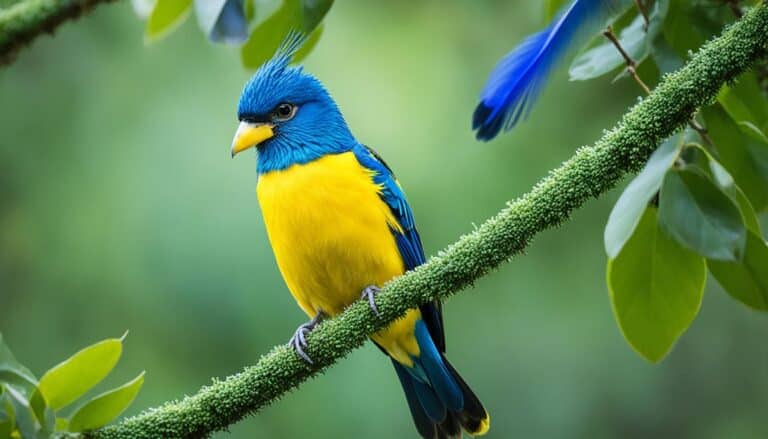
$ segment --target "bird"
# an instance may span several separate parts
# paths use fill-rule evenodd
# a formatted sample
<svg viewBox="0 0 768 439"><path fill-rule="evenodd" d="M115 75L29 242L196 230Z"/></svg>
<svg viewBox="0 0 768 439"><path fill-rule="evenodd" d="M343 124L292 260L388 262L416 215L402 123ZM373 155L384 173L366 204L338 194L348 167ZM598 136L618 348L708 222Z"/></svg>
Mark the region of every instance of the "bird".
<svg viewBox="0 0 768 439"><path fill-rule="evenodd" d="M500 60L490 74L480 96L480 102L476 105L472 119L472 129L476 131L476 139L483 141L489 141L495 138L501 130L510 130L521 120L528 116L552 70L568 52L570 48L584 43L584 37L592 36L595 25L600 25L600 20L614 12L629 0L574 0L561 10L544 30L531 35Z"/></svg>
<svg viewBox="0 0 768 439"><path fill-rule="evenodd" d="M424 263L425 256L412 211L401 186L388 165L373 149L358 142L351 132L339 108L323 84L300 66L291 66L291 60L304 38L289 35L271 59L260 66L243 88L237 111L239 122L231 147L232 156L249 149L256 149L257 195L268 237L280 272L290 292L300 307L312 319L298 327L288 344L304 362L313 363L306 351L308 334L324 319L336 316L355 300L365 300L377 316L376 295L384 283ZM484 435L490 427L489 415L475 394L445 357L445 337L441 302L434 301L406 312L405 316L372 335L371 339L391 360L400 381L418 434L427 439L460 438L463 430L473 435Z"/></svg>

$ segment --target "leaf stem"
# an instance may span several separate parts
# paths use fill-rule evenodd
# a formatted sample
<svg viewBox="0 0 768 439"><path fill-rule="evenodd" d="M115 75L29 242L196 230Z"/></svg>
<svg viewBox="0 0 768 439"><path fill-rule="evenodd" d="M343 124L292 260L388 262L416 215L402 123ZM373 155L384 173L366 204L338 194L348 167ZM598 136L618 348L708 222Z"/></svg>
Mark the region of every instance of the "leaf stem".
<svg viewBox="0 0 768 439"><path fill-rule="evenodd" d="M626 64L626 70L635 81L644 90L647 95L651 93L651 89L647 85L639 76L636 70L637 63L635 61L625 50L616 36L613 30L612 26L608 26L602 34L611 41L624 59Z"/></svg>

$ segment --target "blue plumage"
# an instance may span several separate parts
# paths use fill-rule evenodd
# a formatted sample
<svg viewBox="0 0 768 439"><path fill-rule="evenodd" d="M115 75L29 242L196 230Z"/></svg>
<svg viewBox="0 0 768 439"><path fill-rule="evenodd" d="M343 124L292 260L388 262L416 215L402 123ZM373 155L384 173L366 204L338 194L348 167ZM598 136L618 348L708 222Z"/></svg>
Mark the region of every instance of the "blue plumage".
<svg viewBox="0 0 768 439"><path fill-rule="evenodd" d="M259 68L243 89L238 106L238 119L265 122L264 118L281 102L290 102L302 108L294 118L279 125L280 134L265 142L265 147L259 148L259 157L256 170L260 174L276 170L282 170L294 164L305 164L329 154L351 151L357 144L336 104L320 81L301 67L289 67L291 58L303 41L301 34L293 34L283 44L275 56ZM318 137L317 133L325 134Z"/></svg>
<svg viewBox="0 0 768 439"><path fill-rule="evenodd" d="M575 0L560 13L546 29L527 38L514 50L501 59L490 75L481 94L480 102L476 107L473 117L473 129L477 131L476 136L478 140L488 141L494 138L502 129L509 130L529 113L552 69L569 49L575 45L583 42L580 36L593 34L593 25L599 25L599 20L625 0Z"/></svg>

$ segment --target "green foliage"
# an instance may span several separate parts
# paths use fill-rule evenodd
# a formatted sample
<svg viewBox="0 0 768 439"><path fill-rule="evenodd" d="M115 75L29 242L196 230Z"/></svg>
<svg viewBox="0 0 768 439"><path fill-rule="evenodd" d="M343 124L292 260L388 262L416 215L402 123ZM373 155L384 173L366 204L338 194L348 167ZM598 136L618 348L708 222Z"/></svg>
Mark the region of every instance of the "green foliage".
<svg viewBox="0 0 768 439"><path fill-rule="evenodd" d="M768 108L765 90L756 72L746 74L719 92L716 103L701 110L706 130L689 128L680 136L668 139L637 177L629 184L612 211L605 229L605 247L609 258L608 277L617 320L628 342L647 359L659 361L696 315L690 306L677 309L679 320L674 320L663 310L634 314L620 306L619 298L635 297L658 298L660 285L640 283L640 276L651 275L638 258L633 265L616 264L623 258L630 259L626 252L651 254L651 248L639 246L642 240L658 237L657 241L667 243L663 248L671 251L673 243L692 255L665 259L671 271L686 272L694 259L701 263L706 259L710 270L731 296L753 308L766 309L764 268L768 262L764 257L765 241L755 212L763 212L768 205ZM651 84L658 82L662 74L675 68L714 34L733 20L733 10L723 2L716 4L695 1L658 0L644 3L650 18L648 29L636 7L632 7L610 25L619 33L619 43L632 59L640 75L636 80ZM571 80L593 79L627 67L627 62L607 39L598 39L576 56L570 68ZM673 291L688 291L690 298L694 297L690 278L669 276L663 290L668 300L673 301ZM654 224L643 229L637 226L641 212L646 212L643 221L650 221L647 211L659 206L658 215L652 215ZM635 249L627 248L628 243L636 243ZM652 310L650 301L644 309Z"/></svg>
<svg viewBox="0 0 768 439"><path fill-rule="evenodd" d="M90 399L69 418L60 416L60 411L75 402L102 380L113 368L121 356L123 338L105 340L84 348L48 371L38 381L33 374L16 360L0 334L0 439L14 438L18 439L47 438L62 432L77 432L99 428L112 421L128 407L142 386L144 373L122 386Z"/></svg>
<svg viewBox="0 0 768 439"><path fill-rule="evenodd" d="M701 304L706 275L704 258L686 249L675 240L668 237L658 225L656 207L648 206L645 211L633 235L615 258L608 261L607 278L612 306L618 323L625 337L638 353L650 361L658 362L667 354L676 340L690 325L697 314Z"/></svg>
<svg viewBox="0 0 768 439"><path fill-rule="evenodd" d="M309 53L319 39L322 29L318 26L324 15L331 6L332 1L312 2L293 0L285 0L281 7L255 28L249 38L241 48L241 58L243 65L247 68L255 69L271 57L278 47L286 34L292 30L301 30L306 34L310 35L308 40L293 60L297 62ZM307 3L319 3L309 8Z"/></svg>
<svg viewBox="0 0 768 439"><path fill-rule="evenodd" d="M705 175L692 167L672 170L666 174L659 196L659 221L662 229L684 246L710 259L729 261L735 261L741 258L746 240L746 229L740 211L733 201Z"/></svg>
<svg viewBox="0 0 768 439"><path fill-rule="evenodd" d="M149 42L159 39L169 34L184 22L189 15L192 7L192 0L157 0L147 21L145 32L145 39Z"/></svg>
<svg viewBox="0 0 768 439"><path fill-rule="evenodd" d="M144 371L140 375L133 380L117 388L110 390L95 397L89 401L82 407L73 414L68 424L70 431L77 432L95 429L107 424L120 415L134 400L144 382Z"/></svg>
<svg viewBox="0 0 768 439"><path fill-rule="evenodd" d="M747 236L743 259L739 261L728 262L708 260L708 269L725 290L737 300L752 308L764 311L768 310L768 245L758 233L750 230Z"/></svg>
<svg viewBox="0 0 768 439"><path fill-rule="evenodd" d="M242 16L248 22L243 24L250 28L249 36L239 49L243 66L249 69L255 69L272 56L287 34L292 31L300 31L307 35L307 40L293 60L299 62L310 53L322 35L322 21L333 4L333 0L282 0L280 4L271 14L260 20L259 14L264 8L256 8L255 0L244 0L236 5L243 8ZM193 5L193 0L158 0L153 7L146 24L145 37L148 42L154 42L171 33L186 20ZM233 0L217 0L210 3L195 4L199 24L204 33L213 39L213 28L226 1Z"/></svg>
<svg viewBox="0 0 768 439"><path fill-rule="evenodd" d="M645 210L645 206L655 197L661 186L665 174L679 156L682 146L677 135L666 140L651 156L647 164L638 176L627 186L611 212L605 229L604 240L606 251L610 258L615 258L634 232Z"/></svg>
<svg viewBox="0 0 768 439"><path fill-rule="evenodd" d="M81 350L65 361L47 371L39 381L38 388L48 406L56 411L72 403L105 378L117 363L122 353L122 339L112 338L95 344Z"/></svg>
<svg viewBox="0 0 768 439"><path fill-rule="evenodd" d="M600 44L579 54L572 63L569 69L570 80L586 80L598 77L616 70L620 67L625 66L625 61L612 42L601 37ZM618 38L622 46L633 59L640 63L646 58L649 52L649 48L644 30L644 20L642 16L635 16L631 23L620 31Z"/></svg>

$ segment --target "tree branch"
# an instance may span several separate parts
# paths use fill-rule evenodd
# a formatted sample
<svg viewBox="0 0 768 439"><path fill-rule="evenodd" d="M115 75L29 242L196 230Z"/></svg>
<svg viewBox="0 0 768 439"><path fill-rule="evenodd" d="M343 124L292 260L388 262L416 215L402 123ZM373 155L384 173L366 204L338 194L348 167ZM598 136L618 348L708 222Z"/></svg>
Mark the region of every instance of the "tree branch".
<svg viewBox="0 0 768 439"><path fill-rule="evenodd" d="M690 119L697 108L712 101L721 87L744 71L759 57L763 56L768 40L768 6L760 4L716 39L706 44L683 69L664 78L655 92L634 106L623 118L620 123L593 146L580 148L573 157L541 181L528 193L513 202L473 232L464 236L422 266L388 283L376 299L382 318L376 318L366 303L356 302L338 317L321 324L309 337L309 353L316 363L310 366L287 348L280 345L261 358L257 364L221 381L217 380L194 395L169 403L89 434L95 439L204 437L256 412L311 377L316 375L366 341L368 335L401 316L407 310L436 298L443 299L464 288L522 251L536 234L565 222L573 210L615 186L626 173L638 171L661 140L671 135Z"/></svg>
<svg viewBox="0 0 768 439"><path fill-rule="evenodd" d="M77 18L83 14L90 11L99 4L113 1L115 0L24 0L0 11L0 66L10 64L14 61L18 51L43 33L53 33L56 28L65 21Z"/></svg>

